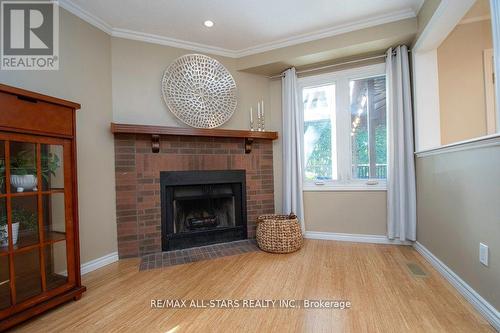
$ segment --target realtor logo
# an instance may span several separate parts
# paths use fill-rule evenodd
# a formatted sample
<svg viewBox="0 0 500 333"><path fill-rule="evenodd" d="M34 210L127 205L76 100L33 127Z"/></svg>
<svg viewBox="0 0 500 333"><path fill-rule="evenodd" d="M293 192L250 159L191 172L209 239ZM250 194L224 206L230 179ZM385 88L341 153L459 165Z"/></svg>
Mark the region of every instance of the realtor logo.
<svg viewBox="0 0 500 333"><path fill-rule="evenodd" d="M5 70L57 70L59 66L59 42L58 1L1 1L1 60L0 69Z"/></svg>

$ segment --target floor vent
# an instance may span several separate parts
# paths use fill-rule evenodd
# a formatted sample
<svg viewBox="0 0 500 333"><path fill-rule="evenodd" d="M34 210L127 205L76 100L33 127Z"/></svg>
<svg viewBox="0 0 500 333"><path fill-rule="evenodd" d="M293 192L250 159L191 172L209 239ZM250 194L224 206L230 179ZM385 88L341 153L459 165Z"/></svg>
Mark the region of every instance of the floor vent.
<svg viewBox="0 0 500 333"><path fill-rule="evenodd" d="M414 276L419 277L427 277L427 273L423 270L421 266L416 263L412 262L406 264L409 270Z"/></svg>

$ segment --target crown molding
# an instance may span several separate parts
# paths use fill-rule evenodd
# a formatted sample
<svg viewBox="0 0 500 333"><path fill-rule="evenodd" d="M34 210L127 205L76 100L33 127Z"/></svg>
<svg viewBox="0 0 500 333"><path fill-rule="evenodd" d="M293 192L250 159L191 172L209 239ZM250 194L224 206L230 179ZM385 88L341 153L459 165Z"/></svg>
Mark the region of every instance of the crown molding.
<svg viewBox="0 0 500 333"><path fill-rule="evenodd" d="M111 33L112 36L122 38L139 41L174 47L193 51L234 58L238 58L238 52L231 50L199 43L191 42L163 36L152 34L134 31L126 29L114 28Z"/></svg>
<svg viewBox="0 0 500 333"><path fill-rule="evenodd" d="M112 34L112 27L103 20L97 16L83 9L70 0L59 0L59 6L80 18L90 24L110 35Z"/></svg>
<svg viewBox="0 0 500 333"><path fill-rule="evenodd" d="M422 8L425 2L425 0L421 0L420 4L416 7L415 12L417 16L418 14Z"/></svg>
<svg viewBox="0 0 500 333"><path fill-rule="evenodd" d="M491 20L491 16L489 15L485 15L483 16L478 16L465 19L463 19L457 24L460 25L474 23L482 21Z"/></svg>
<svg viewBox="0 0 500 333"><path fill-rule="evenodd" d="M234 58L239 58L285 47L313 41L349 32L410 18L416 17L415 11L410 8L405 10L389 13L366 19L333 27L274 41L239 50L233 50L200 43L186 41L169 37L113 27L97 16L83 9L71 0L59 0L59 5L63 8L90 24L100 29L111 36L133 40L169 46L194 51Z"/></svg>
<svg viewBox="0 0 500 333"><path fill-rule="evenodd" d="M363 29L371 27L416 17L415 12L411 9L407 9L378 16L345 24L339 25L329 28L319 30L309 33L298 35L288 38L277 40L241 50L237 51L238 57L242 57L269 51L285 47L313 41Z"/></svg>

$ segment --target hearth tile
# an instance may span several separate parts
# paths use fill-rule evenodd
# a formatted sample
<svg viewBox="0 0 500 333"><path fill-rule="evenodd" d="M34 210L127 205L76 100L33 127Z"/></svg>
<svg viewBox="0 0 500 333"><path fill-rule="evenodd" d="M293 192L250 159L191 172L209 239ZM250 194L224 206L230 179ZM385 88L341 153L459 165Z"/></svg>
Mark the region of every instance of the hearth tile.
<svg viewBox="0 0 500 333"><path fill-rule="evenodd" d="M249 239L245 240L237 241L226 243L211 245L188 249L156 253L145 255L141 258L139 269L140 271L189 263L242 254L259 250L254 239Z"/></svg>

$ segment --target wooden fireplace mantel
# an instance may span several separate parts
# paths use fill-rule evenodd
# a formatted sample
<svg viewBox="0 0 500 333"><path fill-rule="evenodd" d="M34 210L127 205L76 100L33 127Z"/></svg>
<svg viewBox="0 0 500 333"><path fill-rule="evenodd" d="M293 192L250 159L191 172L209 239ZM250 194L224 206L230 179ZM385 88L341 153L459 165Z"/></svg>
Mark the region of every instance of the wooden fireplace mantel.
<svg viewBox="0 0 500 333"><path fill-rule="evenodd" d="M257 131L243 130L221 129L211 129L189 128L147 125L123 124L111 123L111 132L114 134L147 134L152 136L152 149L155 153L159 152L159 136L162 135L187 136L210 137L231 138L240 138L245 139L245 153L250 153L252 144L255 139L259 139L276 140L278 137L278 132L272 131Z"/></svg>

